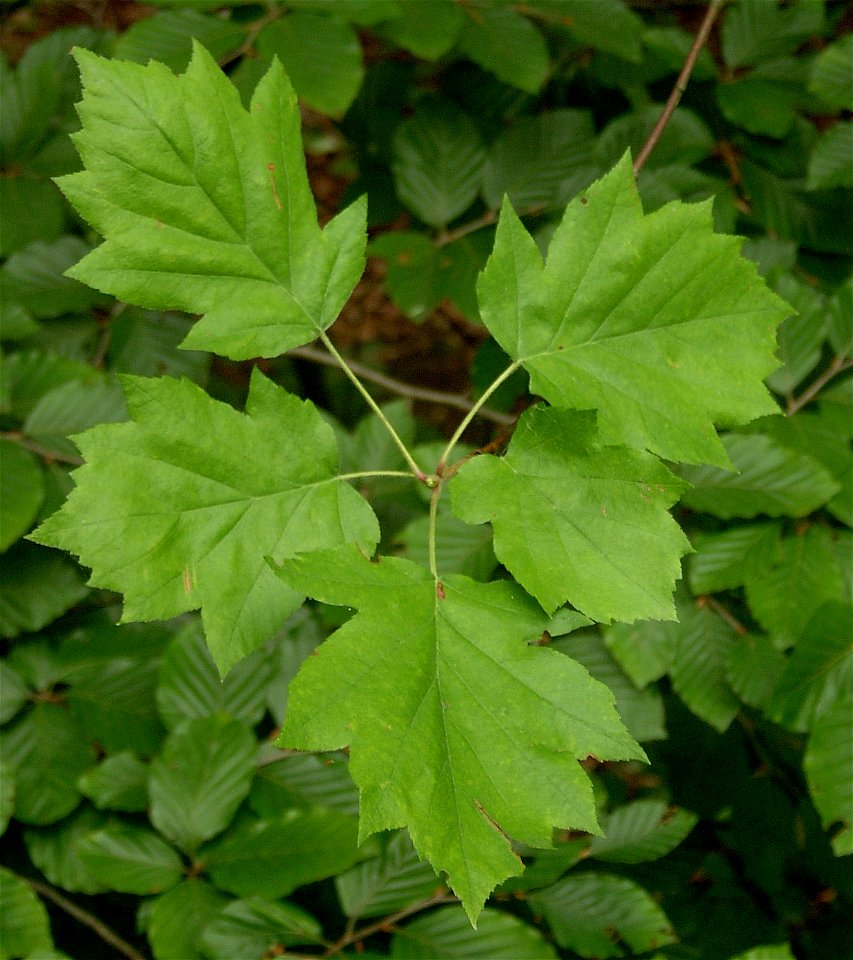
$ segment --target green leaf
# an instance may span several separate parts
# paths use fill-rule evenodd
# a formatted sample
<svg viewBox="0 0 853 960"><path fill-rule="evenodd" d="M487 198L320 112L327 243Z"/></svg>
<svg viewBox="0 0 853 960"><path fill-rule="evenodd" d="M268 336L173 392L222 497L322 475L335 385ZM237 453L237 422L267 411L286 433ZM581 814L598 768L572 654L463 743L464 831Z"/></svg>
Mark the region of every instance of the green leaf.
<svg viewBox="0 0 853 960"><path fill-rule="evenodd" d="M627 155L616 168L570 204L552 239L545 267L535 244L507 203L502 211L494 249L478 285L483 320L506 352L531 373L531 390L558 407L597 408L602 442L648 449L668 459L726 464L726 455L713 424L743 422L776 409L760 380L775 367L773 329L790 310L763 285L751 263L737 256L738 240L712 233L710 206L675 203L643 217Z"/></svg>
<svg viewBox="0 0 853 960"><path fill-rule="evenodd" d="M380 857L368 860L335 877L335 887L345 916L352 918L386 916L417 902L427 899L442 886L431 867L420 859L405 833L396 831L391 837Z"/></svg>
<svg viewBox="0 0 853 960"><path fill-rule="evenodd" d="M827 326L827 332L829 341L836 353L844 355L853 355L853 276L839 288L829 302L829 318Z"/></svg>
<svg viewBox="0 0 853 960"><path fill-rule="evenodd" d="M257 896L248 899L233 901L223 908L217 917L205 927L201 939L205 956L217 960L231 960L235 957L273 957L287 954L286 947L296 944L322 944L322 927L314 917L291 903L270 901Z"/></svg>
<svg viewBox="0 0 853 960"><path fill-rule="evenodd" d="M686 810L669 807L664 801L653 799L641 799L617 808L602 821L603 836L594 838L589 848L589 856L605 862L636 863L659 859L667 854L684 840L698 820L696 815Z"/></svg>
<svg viewBox="0 0 853 960"><path fill-rule="evenodd" d="M794 644L801 635L807 623L825 601L841 600L843 596L841 575L833 549L831 535L827 529L814 525L797 536L786 537L778 542L774 551L765 557L765 564L754 565L746 577L746 596L752 615L773 638L779 648L784 649Z"/></svg>
<svg viewBox="0 0 853 960"><path fill-rule="evenodd" d="M490 5L462 9L466 16L457 47L458 51L504 82L531 94L537 93L545 83L550 67L548 49L542 34L531 22L514 10L505 6Z"/></svg>
<svg viewBox="0 0 853 960"><path fill-rule="evenodd" d="M37 350L21 350L3 357L2 362L2 379L7 396L4 400L3 411L22 421L26 419L42 398L56 388L74 380L90 383L101 379L103 375L89 366L55 353L48 353Z"/></svg>
<svg viewBox="0 0 853 960"><path fill-rule="evenodd" d="M53 946L47 910L31 888L24 880L4 867L0 867L0 954L4 959L24 957L39 949L49 949Z"/></svg>
<svg viewBox="0 0 853 960"><path fill-rule="evenodd" d="M650 157L649 168L667 168L675 165L685 169L685 164L696 163L708 157L714 147L714 138L707 124L694 112L684 107L675 110L663 131ZM617 165L628 149L635 155L640 152L665 109L664 104L653 103L617 117L606 126L597 141L595 150L598 161L606 168Z"/></svg>
<svg viewBox="0 0 853 960"><path fill-rule="evenodd" d="M0 294L2 298L2 311L0 315L5 326L7 312L16 307L21 308L37 319L52 319L68 313L84 313L104 299L101 295L66 275L66 271L91 249L80 237L64 236L51 243L38 241L11 255L0 268Z"/></svg>
<svg viewBox="0 0 853 960"><path fill-rule="evenodd" d="M44 395L29 413L22 428L24 433L46 449L64 455L76 456L76 446L66 438L101 423L127 420L127 411L122 391L116 379L110 376L97 378L87 382L75 380L64 383Z"/></svg>
<svg viewBox="0 0 853 960"><path fill-rule="evenodd" d="M726 666L731 648L736 641L736 634L730 625L707 607L697 607L690 603L678 604L679 622L675 630L675 645L670 671L673 688L692 711L720 732L725 731L739 711L740 705L726 682Z"/></svg>
<svg viewBox="0 0 853 960"><path fill-rule="evenodd" d="M74 46L94 46L98 35L87 26L68 29L56 30L28 45L15 70L6 72L0 85L0 166L8 169L29 160L28 166L32 168L33 160L62 133L57 131L59 117L72 102L78 89L74 75L74 66L69 53Z"/></svg>
<svg viewBox="0 0 853 960"><path fill-rule="evenodd" d="M4 834L13 815L14 809L15 785L14 771L0 760L0 837Z"/></svg>
<svg viewBox="0 0 853 960"><path fill-rule="evenodd" d="M724 117L731 123L757 135L779 139L786 137L792 130L797 118L797 107L803 98L803 84L806 76L804 64L793 58L785 58L760 65L746 75L718 85L715 89L717 103Z"/></svg>
<svg viewBox="0 0 853 960"><path fill-rule="evenodd" d="M42 825L56 822L71 812L81 800L76 785L77 778L94 762L94 751L65 709L56 704L40 702L5 729L0 748L1 760L15 771L16 781L15 817L23 823Z"/></svg>
<svg viewBox="0 0 853 960"><path fill-rule="evenodd" d="M498 210L506 194L516 210L563 207L579 190L587 186L599 171L594 155L594 127L591 112L565 109L519 119L491 144L483 172L483 196L491 209Z"/></svg>
<svg viewBox="0 0 853 960"><path fill-rule="evenodd" d="M193 854L201 843L224 830L249 791L254 771L257 746L251 730L241 722L222 714L185 721L170 733L160 755L152 762L149 782L151 822L161 833L186 853Z"/></svg>
<svg viewBox="0 0 853 960"><path fill-rule="evenodd" d="M8 664L6 660L1 660L0 665L0 689L2 689L3 695L0 701L0 724L5 724L15 716L29 699L30 689L23 677Z"/></svg>
<svg viewBox="0 0 853 960"><path fill-rule="evenodd" d="M809 85L809 92L816 95L831 108L853 110L853 90L850 83L850 64L853 57L853 35L848 34L825 47L814 60Z"/></svg>
<svg viewBox="0 0 853 960"><path fill-rule="evenodd" d="M158 312L129 307L110 321L110 341L108 350L110 369L118 373L130 373L145 376L171 375L177 377L184 376L201 384L206 378L210 358L202 352L178 349L179 344L187 335L192 324L191 318L179 314Z"/></svg>
<svg viewBox="0 0 853 960"><path fill-rule="evenodd" d="M646 891L626 878L603 874L589 873L565 878L553 886L531 896L530 901L534 909L543 913L558 944L586 957L603 958L624 956L626 949L632 953L642 953L673 943L677 939L665 914Z"/></svg>
<svg viewBox="0 0 853 960"><path fill-rule="evenodd" d="M726 519L737 517L751 518L759 515L801 517L811 513L832 498L840 487L829 473L813 458L783 446L769 436L758 434L728 434L721 439L736 472L711 466L678 467L677 473L693 486L682 496L682 503L690 508Z"/></svg>
<svg viewBox="0 0 853 960"><path fill-rule="evenodd" d="M433 242L423 234L405 231L394 231L382 235L369 244L368 255L381 257L387 260L385 283L391 297L410 319L417 321L425 318L440 302L443 297L439 273L447 267L442 265L442 255Z"/></svg>
<svg viewBox="0 0 853 960"><path fill-rule="evenodd" d="M290 810L272 820L245 820L235 825L220 839L204 847L199 855L213 881L218 887L243 897L259 896L271 899L284 897L298 887L343 872L351 867L361 856L356 843L356 822L354 818L328 809L315 808L308 810Z"/></svg>
<svg viewBox="0 0 853 960"><path fill-rule="evenodd" d="M447 53L454 45L462 28L465 16L463 10L452 0L434 0L428 6L417 0L398 0L403 15L382 25L381 30L383 35L421 59L435 60Z"/></svg>
<svg viewBox="0 0 853 960"><path fill-rule="evenodd" d="M286 755L277 761L265 762L257 772L249 800L250 806L262 819L273 819L283 809L294 807L325 807L354 817L358 812L358 796L356 788L349 774L345 756Z"/></svg>
<svg viewBox="0 0 853 960"><path fill-rule="evenodd" d="M123 751L106 758L96 767L84 774L78 781L78 787L83 794L89 798L98 809L116 810L130 812L142 812L148 808L148 766L130 751Z"/></svg>
<svg viewBox="0 0 853 960"><path fill-rule="evenodd" d="M0 180L0 207L3 211L4 221L2 234L0 234L0 256L8 256L37 241L50 243L58 239L64 231L66 206L60 192L54 183L31 178L22 174L10 176L7 170ZM7 336L4 329L4 340Z"/></svg>
<svg viewBox="0 0 853 960"><path fill-rule="evenodd" d="M849 696L853 682L853 609L849 604L835 601L823 605L807 624L780 679L766 711L774 721L798 732L807 732L819 716L837 702Z"/></svg>
<svg viewBox="0 0 853 960"><path fill-rule="evenodd" d="M135 305L157 309L176 309L204 315L184 341L189 348L215 350L234 359L277 355L311 340L334 321L364 268L364 204L353 205L320 231L305 171L296 98L279 64L273 65L255 90L250 114L240 105L238 93L198 43L187 72L178 78L156 61L147 66L104 60L81 50L79 59L85 94L79 110L84 127L74 140L88 168L59 181L65 195L106 241L72 270L73 276Z"/></svg>
<svg viewBox="0 0 853 960"><path fill-rule="evenodd" d="M709 594L737 588L743 585L755 566L754 554L760 556L765 553L767 544L775 544L778 540L781 528L780 523L756 523L732 526L720 531L697 534L693 541L694 553L688 560L688 578L692 593L696 595Z"/></svg>
<svg viewBox="0 0 853 960"><path fill-rule="evenodd" d="M80 857L80 844L94 831L103 827L108 822L105 816L85 803L70 816L49 828L28 828L24 830L23 837L28 853L32 861L51 883L67 891L94 894L102 893L107 889L98 874L89 869Z"/></svg>
<svg viewBox="0 0 853 960"><path fill-rule="evenodd" d="M576 663L554 651L525 644L544 630L548 620L516 586L505 582L481 584L456 575L437 582L424 568L394 557L371 563L354 548L308 553L284 562L278 573L290 584L329 604L355 606L360 610L307 660L293 684L281 741L301 749L326 750L351 745L351 774L361 790L360 836L406 825L419 853L446 874L473 921L490 890L501 880L520 872L521 865L507 843L507 834L530 845L549 846L554 825L597 831L590 784L576 761L592 753L601 758L641 758L645 755L623 729L612 706L612 695ZM539 747L534 755L522 746L532 739ZM388 623L399 625L390 635Z"/></svg>
<svg viewBox="0 0 853 960"><path fill-rule="evenodd" d="M840 121L824 132L818 141L810 157L806 184L807 188L813 190L837 187L853 187L853 164L849 161L853 151L853 121Z"/></svg>
<svg viewBox="0 0 853 960"><path fill-rule="evenodd" d="M396 960L478 960L487 956L496 960L549 960L556 957L553 947L543 939L540 931L509 914L491 910L484 910L478 920L477 928L473 928L462 909L457 906L447 906L431 912L410 922L396 932L392 941L390 956Z"/></svg>
<svg viewBox="0 0 853 960"><path fill-rule="evenodd" d="M736 4L731 6L726 13L722 28L722 49L724 60L729 67L736 67L758 63L792 51L811 36L820 34L823 27L823 5L815 2L800 2L782 6L774 0L741 0Z"/></svg>
<svg viewBox="0 0 853 960"><path fill-rule="evenodd" d="M82 667L76 675L67 695L70 711L90 739L100 744L109 753L130 749L141 754L151 754L159 747L163 732L157 713L154 695L157 676L157 665L155 660L114 656L106 661Z"/></svg>
<svg viewBox="0 0 853 960"><path fill-rule="evenodd" d="M156 13L152 16L133 23L119 38L111 55L118 60L128 60L143 64L151 60L162 62L177 72L184 72L190 60L193 39L204 46L215 59L223 58L240 46L245 36L245 31L241 26L221 17L206 15L194 9L180 9Z"/></svg>
<svg viewBox="0 0 853 960"><path fill-rule="evenodd" d="M796 960L788 943L781 944L758 946L737 955L731 960Z"/></svg>
<svg viewBox="0 0 853 960"><path fill-rule="evenodd" d="M730 686L740 699L750 706L764 710L786 666L786 657L769 637L761 634L748 634L738 638L729 648L726 666L726 677Z"/></svg>
<svg viewBox="0 0 853 960"><path fill-rule="evenodd" d="M674 657L678 635L677 623L654 621L641 621L631 625L615 624L603 631L604 643L616 660L638 689L642 689L667 673Z"/></svg>
<svg viewBox="0 0 853 960"><path fill-rule="evenodd" d="M531 6L540 8L547 14L561 17L569 33L584 45L590 45L600 50L606 51L632 63L639 63L641 59L640 41L643 33L644 24L638 15L631 11L623 0L598 0L594 4L584 0L534 0Z"/></svg>
<svg viewBox="0 0 853 960"><path fill-rule="evenodd" d="M361 48L357 34L350 25L337 18L297 11L275 20L264 27L256 37L255 48L261 56L271 59L276 56L282 64L298 96L316 110L339 118L348 110L358 92L364 77Z"/></svg>
<svg viewBox="0 0 853 960"><path fill-rule="evenodd" d="M266 696L274 664L262 649L241 660L222 681L206 645L200 623L194 620L171 641L161 663L159 682L156 693L157 707L167 727L171 729L186 719L204 718L217 713L227 714L252 726L260 721L266 709Z"/></svg>
<svg viewBox="0 0 853 960"><path fill-rule="evenodd" d="M44 482L41 466L33 454L18 444L2 439L0 443L0 551L5 551L24 534L28 531L36 517L44 496Z"/></svg>
<svg viewBox="0 0 853 960"><path fill-rule="evenodd" d="M853 713L853 698L848 687L847 692L829 705L817 718L813 724L803 763L812 798L826 828L840 821L841 827L833 830L832 846L836 856L853 855L853 743L850 736L850 718Z"/></svg>
<svg viewBox="0 0 853 960"><path fill-rule="evenodd" d="M180 857L174 849L149 828L129 824L112 824L91 833L80 842L79 854L84 866L100 879L106 887L117 892L144 895L158 893L174 886L181 880L183 869Z"/></svg>
<svg viewBox="0 0 853 960"><path fill-rule="evenodd" d="M201 935L209 927L216 922L228 906L228 898L198 878L187 878L156 898L147 916L146 932L156 960L172 960L179 957L183 960L200 960L206 955L201 952Z"/></svg>
<svg viewBox="0 0 853 960"><path fill-rule="evenodd" d="M125 592L124 620L166 618L201 607L208 644L221 674L265 640L301 602L298 595L286 587L266 568L265 554L279 560L297 550L320 548L353 539L369 550L379 540L376 519L366 502L343 481L338 481L334 434L312 405L282 391L255 370L244 415L213 399L187 380L123 378L132 423L99 426L76 439L87 464L74 474L78 485L61 511L49 517L32 538L71 550L93 569L91 584Z"/></svg>
<svg viewBox="0 0 853 960"><path fill-rule="evenodd" d="M785 320L778 330L779 356L784 365L767 379L768 385L777 393L790 394L797 386L815 367L820 359L822 346L825 338L827 311L826 298L818 291L796 279L791 272L780 276L775 285L776 289L797 312Z"/></svg>
<svg viewBox="0 0 853 960"><path fill-rule="evenodd" d="M639 691L623 671L605 646L598 632L591 630L581 630L555 642L552 647L575 659L588 670L591 676L608 687L615 697L617 711L630 735L639 742L666 738L664 707L660 692L652 686Z"/></svg>
<svg viewBox="0 0 853 960"><path fill-rule="evenodd" d="M468 523L493 522L496 556L549 613L567 602L596 621L674 618L671 596L675 581L680 575L680 557L689 550L689 543L667 511L685 489L657 459L645 453L597 444L594 413L563 411L538 405L522 414L506 454L500 458L485 454L464 463L451 485L453 512Z"/></svg>
<svg viewBox="0 0 853 960"><path fill-rule="evenodd" d="M401 201L429 226L443 227L464 212L473 202L478 192L485 152L476 129L466 114L447 100L432 100L421 103L414 116L400 124L394 137L392 166L397 193Z"/></svg>

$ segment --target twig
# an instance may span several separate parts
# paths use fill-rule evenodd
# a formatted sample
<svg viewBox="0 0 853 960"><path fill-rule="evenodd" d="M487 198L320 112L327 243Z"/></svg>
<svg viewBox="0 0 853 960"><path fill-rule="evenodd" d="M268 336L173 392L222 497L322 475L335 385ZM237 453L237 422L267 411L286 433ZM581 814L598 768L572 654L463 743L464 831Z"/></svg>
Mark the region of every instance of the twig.
<svg viewBox="0 0 853 960"><path fill-rule="evenodd" d="M450 231L442 231L434 241L436 247L443 247L453 242L496 222L498 215L496 211L489 210L480 216Z"/></svg>
<svg viewBox="0 0 853 960"><path fill-rule="evenodd" d="M328 957L334 956L351 944L360 941L377 932L385 932L392 928L400 921L434 906L459 902L455 896L442 891L426 899L401 910L369 925L346 933L335 943L331 945L323 956Z"/></svg>
<svg viewBox="0 0 853 960"><path fill-rule="evenodd" d="M697 606L706 606L722 619L740 636L745 636L748 632L747 628L718 600L712 596L704 596L697 599Z"/></svg>
<svg viewBox="0 0 853 960"><path fill-rule="evenodd" d="M92 930L103 940L130 960L146 960L146 957L104 924L98 917L77 905L68 899L51 886L33 879L21 877L33 890L53 903L65 912Z"/></svg>
<svg viewBox="0 0 853 960"><path fill-rule="evenodd" d="M671 116L681 99L700 52L707 40L714 22L727 0L711 0L702 23L663 111L655 126L634 162L634 173L639 173L658 141Z"/></svg>
<svg viewBox="0 0 853 960"><path fill-rule="evenodd" d="M405 398L443 405L469 412L476 404L459 395L417 386L398 380L352 360L347 360L348 365L359 378L371 382ZM298 357L337 368L338 364L334 358L324 350L309 345L291 349L287 355ZM515 417L490 408L482 407L478 411L479 415L501 425L509 425L515 422Z"/></svg>
<svg viewBox="0 0 853 960"><path fill-rule="evenodd" d="M49 462L58 462L65 463L75 466L81 466L84 462L82 458L76 456L55 451L25 437L17 431L1 431L0 436L1 438L17 444Z"/></svg>
<svg viewBox="0 0 853 960"><path fill-rule="evenodd" d="M218 66L223 67L240 57L248 54L252 49L259 33L264 27L278 19L282 16L282 11L269 4L266 14L250 24L247 30L245 39L241 44L218 59Z"/></svg>
<svg viewBox="0 0 853 960"><path fill-rule="evenodd" d="M837 355L833 359L825 371L807 388L797 397L793 398L788 402L785 413L789 418L814 399L819 392L826 386L829 381L842 372L853 367L853 358Z"/></svg>

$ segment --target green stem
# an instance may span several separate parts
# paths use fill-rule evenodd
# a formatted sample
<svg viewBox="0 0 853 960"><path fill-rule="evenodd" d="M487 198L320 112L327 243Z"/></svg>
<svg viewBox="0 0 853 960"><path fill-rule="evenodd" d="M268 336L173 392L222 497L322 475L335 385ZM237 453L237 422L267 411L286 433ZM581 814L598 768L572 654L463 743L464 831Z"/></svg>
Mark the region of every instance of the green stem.
<svg viewBox="0 0 853 960"><path fill-rule="evenodd" d="M429 568L432 575L437 581L438 578L436 551L436 528L438 504L440 500L443 484L440 480L432 489L430 501L428 533L428 548Z"/></svg>
<svg viewBox="0 0 853 960"><path fill-rule="evenodd" d="M322 331L319 337L328 351L337 361L343 371L365 400L368 405L381 421L400 451L415 477L422 482L426 481L427 475L419 466L401 438L376 402L358 378L350 368L345 359L336 348L326 333Z"/></svg>
<svg viewBox="0 0 853 960"><path fill-rule="evenodd" d="M391 477L412 479L414 475L411 471L378 470L376 471L362 471L338 475L334 480L352 480L365 478L384 477Z"/></svg>
<svg viewBox="0 0 853 960"><path fill-rule="evenodd" d="M513 374L521 367L521 361L514 361L506 370L495 379L476 402L463 420L450 439L441 456L436 472L441 475L454 448L469 425L489 397Z"/></svg>

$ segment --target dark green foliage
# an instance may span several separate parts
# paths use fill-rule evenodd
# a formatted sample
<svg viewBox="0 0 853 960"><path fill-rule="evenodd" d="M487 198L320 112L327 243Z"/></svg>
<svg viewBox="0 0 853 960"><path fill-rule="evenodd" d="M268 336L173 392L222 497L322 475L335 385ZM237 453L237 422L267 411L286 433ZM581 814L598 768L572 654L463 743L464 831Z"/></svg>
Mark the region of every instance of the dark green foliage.
<svg viewBox="0 0 853 960"><path fill-rule="evenodd" d="M744 376L715 397L715 387L749 369L757 340L720 321L667 388L678 415L708 419L698 431L669 429L610 390L574 406L606 408L603 416L539 409L524 416L557 449L575 443L608 473L623 441L699 464L666 468L646 452L627 451L620 469L658 477L662 515L670 502L691 546L674 600L678 620L596 624L584 616L667 615L674 571L655 559L654 595L641 602L619 583L603 609L589 562L562 593L579 534L530 516L511 536L560 546L522 563L506 544L517 475L539 469L511 422L529 396L522 366L488 398L497 422L470 430L471 450L498 440L461 471L454 516L445 497L436 514L438 564L451 586L514 576L548 609L531 660L572 659L610 689L627 730L651 762L583 760L603 836L556 830L553 850L513 843L527 870L498 886L474 928L446 885L398 828L358 838L359 799L344 749L299 755L272 745L285 720L289 684L307 659L309 680L328 668L310 654L335 629L381 661L397 623L312 600L299 608L303 572L277 546L275 509L250 530L221 525L231 553L206 559L232 572L232 590L254 593L253 640L230 615L234 594L205 593L179 565L169 572L170 621L118 626L120 598L64 554L22 538L63 507L81 449L127 462L125 499L168 500L171 489L148 464L199 456L194 493L204 495L220 467L254 496L267 471L293 485L337 472L329 456L265 447L263 421L300 416L280 385L327 409L305 415L321 446L338 444L341 472L406 469L400 451L343 379L279 354L330 325L358 275L358 209L287 244L275 231L261 245L286 250L292 272L276 290L314 290L314 315L272 328L263 352L240 340L247 314L268 302L247 279L245 305L217 328L218 297L204 302L208 322L140 300L132 307L63 274L99 243L52 182L81 169L70 139L81 91L72 46L124 61L186 71L194 38L226 69L245 105L275 57L300 97L313 188L346 181L346 200L367 194L368 248L397 313L398 342L432 337L438 345L423 367L462 349L433 322L438 315L478 347L470 374L475 397L525 353L503 319L486 331L511 249L522 298L560 299L535 258L554 238L562 278L581 262L560 226L567 205L646 140L687 54L697 22L679 4L633 5L617 0L303 0L271 5L163 2L156 13L114 33L98 23L54 29L0 66L0 325L0 637L0 824L5 832L0 881L0 958L99 960L117 953L43 895L45 883L113 928L129 948L155 960L255 960L276 955L448 958L630 957L777 960L845 957L853 940L851 470L853 329L851 128L849 15L841 2L735 0L726 6L683 99L637 180L646 216L633 227L638 258L663 231L691 230L711 212L647 216L672 201L712 200L716 229L748 237L743 252L791 309L778 331L778 368L766 378L773 402ZM427 564L429 492L383 476L357 480L379 518L382 551ZM207 434L189 426L168 451L142 378L186 377L155 383L190 407L208 392L220 402ZM434 463L447 437L381 385L371 392L418 463ZM548 342L528 350L534 391L557 405L582 387L573 360L547 358ZM301 534L313 549L349 540L373 547L377 520L358 499L351 530L320 531L311 513ZM537 477L544 500L601 491L582 471L568 480ZM192 345L239 358L271 356L250 391L246 366L177 346L194 329ZM78 178L74 202L108 233L113 215ZM141 572L126 617L163 617ZM707 279L703 303L754 272L742 265ZM383 697L397 693L393 672L414 669L413 657L376 666ZM611 286L638 287L617 236ZM503 217L495 256L479 285L505 194L523 223ZM328 257L332 300L319 302L313 265ZM642 532L688 547L661 516ZM116 374L134 374L130 410L144 422L130 423ZM307 210L308 189L287 169L292 204ZM115 569L142 565L117 537ZM630 565L640 569L657 555L631 541ZM681 383L702 383L702 402L688 409ZM619 367L605 344L596 377ZM708 418L728 403L719 441ZM504 582L489 589L503 601L521 590ZM50 25L49 3L33 3L31 15ZM103 478L102 499L120 495L120 482ZM370 344L360 359L376 367L384 356ZM312 721L304 697L289 723ZM182 285L174 305L189 304L194 280ZM286 587L263 560L283 561ZM244 437L242 452L226 446L229 430ZM299 157L297 130L281 159ZM344 700L324 706L327 729Z"/></svg>

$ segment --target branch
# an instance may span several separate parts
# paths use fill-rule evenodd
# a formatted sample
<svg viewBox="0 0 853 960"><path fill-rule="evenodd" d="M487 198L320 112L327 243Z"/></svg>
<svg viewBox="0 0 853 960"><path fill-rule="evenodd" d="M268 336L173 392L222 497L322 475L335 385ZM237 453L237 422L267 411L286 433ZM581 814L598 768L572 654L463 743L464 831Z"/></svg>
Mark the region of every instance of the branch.
<svg viewBox="0 0 853 960"><path fill-rule="evenodd" d="M349 931L342 936L340 940L330 946L323 956L328 957L334 956L351 944L358 942L377 932L386 932L394 927L400 921L434 906L459 902L456 897L442 890L426 899L401 910L378 921L356 930Z"/></svg>
<svg viewBox="0 0 853 960"><path fill-rule="evenodd" d="M358 377L382 387L389 391L405 398L443 405L468 412L474 408L475 404L460 395L421 387L403 382L352 360L347 360L349 367ZM309 345L289 350L288 355L339 368L335 359L325 351ZM515 417L486 407L480 407L477 414L500 425L510 425L515 422Z"/></svg>
<svg viewBox="0 0 853 960"><path fill-rule="evenodd" d="M108 927L96 916L71 901L51 886L40 881L24 877L19 877L36 892L50 901L65 912L95 932L99 937L129 960L146 960L145 956L124 940Z"/></svg>
<svg viewBox="0 0 853 960"><path fill-rule="evenodd" d="M60 462L75 466L81 466L84 462L82 458L72 455L62 453L43 446L27 438L17 431L1 431L0 437L26 449L48 462Z"/></svg>
<svg viewBox="0 0 853 960"><path fill-rule="evenodd" d="M659 139L671 116L681 99L700 52L707 40L714 22L727 0L711 0L704 18L673 89L661 115L643 147L634 162L634 173L638 175Z"/></svg>
<svg viewBox="0 0 853 960"><path fill-rule="evenodd" d="M797 397L789 401L785 412L786 416L792 416L814 399L817 395L834 377L853 366L853 358L837 355L833 359L825 371L807 388Z"/></svg>

